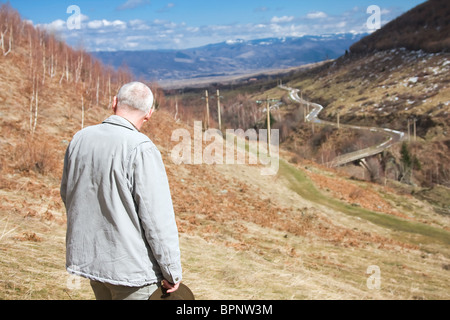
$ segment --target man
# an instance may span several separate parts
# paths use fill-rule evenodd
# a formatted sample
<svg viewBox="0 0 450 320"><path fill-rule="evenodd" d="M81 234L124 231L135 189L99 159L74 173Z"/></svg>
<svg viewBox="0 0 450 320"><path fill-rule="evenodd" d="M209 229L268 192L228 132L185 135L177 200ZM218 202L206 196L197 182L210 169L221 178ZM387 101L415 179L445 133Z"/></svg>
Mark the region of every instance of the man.
<svg viewBox="0 0 450 320"><path fill-rule="evenodd" d="M93 290L97 299L130 300L148 300L160 283L171 293L178 289L182 277L178 233L168 181L161 155L157 148L148 137L138 131L152 117L154 101L152 92L145 84L133 82L123 86L113 101L112 107L114 114L101 124L86 128L75 135L66 152L61 187L61 196L67 210L66 265L68 272L90 279Z"/></svg>

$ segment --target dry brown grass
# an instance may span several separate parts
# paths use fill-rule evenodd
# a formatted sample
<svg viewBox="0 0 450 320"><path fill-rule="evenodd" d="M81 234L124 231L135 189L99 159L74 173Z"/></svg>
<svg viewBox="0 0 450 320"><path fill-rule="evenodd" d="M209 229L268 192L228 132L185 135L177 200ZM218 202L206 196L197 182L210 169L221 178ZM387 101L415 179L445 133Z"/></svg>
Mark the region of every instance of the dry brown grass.
<svg viewBox="0 0 450 320"><path fill-rule="evenodd" d="M148 129L153 139L157 141L164 157L170 182L179 226L185 282L193 289L198 299L444 299L448 299L449 282L445 266L450 263L447 250L439 243L429 242L424 247L411 244L408 236L329 209L301 197L291 190L283 177L263 177L257 166L175 166L168 157L171 146L166 133L173 125L169 115L159 111ZM0 191L0 273L1 299L94 299L87 280L71 278L65 271L65 220L64 209L59 198L59 178L34 171L22 171L7 166L3 179L7 181ZM367 269L371 265L378 265L381 270L381 290L371 290L366 287Z"/></svg>
<svg viewBox="0 0 450 320"><path fill-rule="evenodd" d="M16 169L27 172L34 171L44 175L52 173L53 174L61 172L60 163L60 153L55 151L53 146L55 145L54 141L49 141L49 139L44 140L36 134L30 134L21 141L18 144L14 149L13 160L16 165Z"/></svg>
<svg viewBox="0 0 450 320"><path fill-rule="evenodd" d="M308 172L309 176L319 188L330 193L332 197L337 198L349 203L355 204L375 212L382 212L409 219L410 217L400 212L381 196L377 191L373 189L372 185L368 183L363 184L363 183L358 184L355 182L348 181L342 178L332 177L328 177L322 174L317 174L312 172Z"/></svg>

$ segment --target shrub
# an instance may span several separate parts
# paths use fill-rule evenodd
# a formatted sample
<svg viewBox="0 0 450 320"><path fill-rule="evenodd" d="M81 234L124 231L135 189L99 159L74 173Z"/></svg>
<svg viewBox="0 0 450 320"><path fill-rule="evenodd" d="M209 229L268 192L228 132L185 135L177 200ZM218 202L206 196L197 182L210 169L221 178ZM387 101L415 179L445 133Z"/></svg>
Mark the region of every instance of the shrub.
<svg viewBox="0 0 450 320"><path fill-rule="evenodd" d="M29 172L34 171L43 174L48 174L56 171L58 166L58 162L56 150L52 150L51 143L46 139L38 139L36 135L31 135L31 134L23 139L16 147L13 155L16 169Z"/></svg>

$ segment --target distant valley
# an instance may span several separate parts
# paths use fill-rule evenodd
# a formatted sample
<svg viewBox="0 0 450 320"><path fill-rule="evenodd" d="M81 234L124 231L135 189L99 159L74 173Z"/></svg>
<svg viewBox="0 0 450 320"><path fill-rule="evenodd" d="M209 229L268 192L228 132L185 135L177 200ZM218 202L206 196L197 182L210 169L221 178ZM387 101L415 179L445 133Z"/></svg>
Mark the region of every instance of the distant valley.
<svg viewBox="0 0 450 320"><path fill-rule="evenodd" d="M92 54L108 65L118 68L126 65L136 77L154 81L161 81L187 79L198 79L208 77L214 77L247 74L265 70L288 68L337 58L343 55L350 46L368 34L355 34L349 33L315 36L258 39L249 41L241 40L228 41L196 48L181 50L124 51L110 52L97 52Z"/></svg>

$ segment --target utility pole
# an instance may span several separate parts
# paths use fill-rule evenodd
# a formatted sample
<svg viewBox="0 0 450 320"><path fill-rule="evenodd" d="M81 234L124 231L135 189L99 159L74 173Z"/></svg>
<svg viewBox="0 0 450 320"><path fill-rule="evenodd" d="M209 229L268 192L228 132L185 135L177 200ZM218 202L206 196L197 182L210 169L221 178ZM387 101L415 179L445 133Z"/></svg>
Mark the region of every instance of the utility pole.
<svg viewBox="0 0 450 320"><path fill-rule="evenodd" d="M209 124L210 126L209 120L210 122L209 107L209 99L208 90L205 91L206 107L206 119L205 123L206 129L209 129Z"/></svg>
<svg viewBox="0 0 450 320"><path fill-rule="evenodd" d="M268 151L269 157L271 154L271 132L270 115L270 107L269 100L268 96L266 100L267 102L267 129L268 139L267 137L268 145Z"/></svg>
<svg viewBox="0 0 450 320"><path fill-rule="evenodd" d="M222 128L221 121L221 111L220 98L221 98L219 90L217 90L217 96L218 112L218 120L219 128L220 132L222 129L221 126Z"/></svg>
<svg viewBox="0 0 450 320"><path fill-rule="evenodd" d="M412 141L411 140L410 125L410 121L409 117L407 121L408 131L408 142Z"/></svg>
<svg viewBox="0 0 450 320"><path fill-rule="evenodd" d="M301 107L303 111L304 115L304 121L306 124L307 120L307 112L304 105L303 100L303 93L304 92L300 91L301 96L300 101Z"/></svg>
<svg viewBox="0 0 450 320"><path fill-rule="evenodd" d="M267 138L268 146L268 151L269 157L271 154L271 135L270 110L270 102L279 102L279 100L271 99L270 100L268 96L267 95L266 100L263 100L255 101L259 104L263 104L261 103L266 102L267 118L267 128L268 140Z"/></svg>
<svg viewBox="0 0 450 320"><path fill-rule="evenodd" d="M306 109L305 122L309 121L308 120L308 116L310 112L309 107L309 102L307 102L306 105Z"/></svg>
<svg viewBox="0 0 450 320"><path fill-rule="evenodd" d="M338 111L337 114L337 128L340 129L340 111Z"/></svg>
<svg viewBox="0 0 450 320"><path fill-rule="evenodd" d="M174 118L175 121L179 120L177 119L178 117L178 100L176 96L175 99L175 106L176 110Z"/></svg>
<svg viewBox="0 0 450 320"><path fill-rule="evenodd" d="M414 121L413 124L413 130L414 138L414 142L416 142L416 125L417 119L415 118L412 120Z"/></svg>

